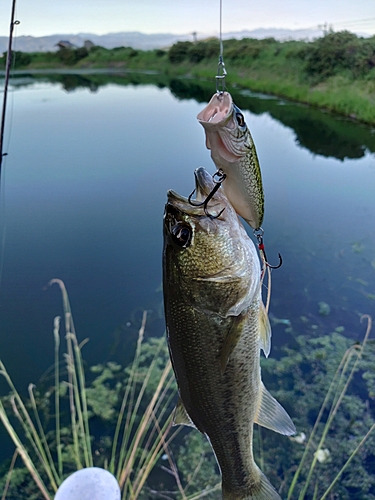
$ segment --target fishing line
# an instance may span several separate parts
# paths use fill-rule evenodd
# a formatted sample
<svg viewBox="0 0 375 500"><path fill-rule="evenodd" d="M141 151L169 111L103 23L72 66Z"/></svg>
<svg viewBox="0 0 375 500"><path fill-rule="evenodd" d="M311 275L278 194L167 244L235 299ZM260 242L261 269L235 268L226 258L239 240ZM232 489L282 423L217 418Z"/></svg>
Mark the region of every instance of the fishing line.
<svg viewBox="0 0 375 500"><path fill-rule="evenodd" d="M218 72L216 76L216 91L220 96L225 90L225 78L227 74L225 67L223 56L223 52L222 29L222 0L220 0L220 24L219 28L220 36L219 40L220 44L220 50L218 66Z"/></svg>
<svg viewBox="0 0 375 500"><path fill-rule="evenodd" d="M223 51L222 34L222 0L220 0L220 25L219 29L220 35L220 57L222 60L223 55Z"/></svg>
<svg viewBox="0 0 375 500"><path fill-rule="evenodd" d="M263 238L264 232L263 228L259 227L253 231L253 233L257 240L258 244L258 248L262 263L263 267L261 273L261 283L263 284L266 273L267 272L267 292L266 305L265 307L268 314L271 296L272 279L271 276L271 270L280 268L282 264L282 258L280 253L278 253L279 259L279 265L275 266L270 265L267 259Z"/></svg>

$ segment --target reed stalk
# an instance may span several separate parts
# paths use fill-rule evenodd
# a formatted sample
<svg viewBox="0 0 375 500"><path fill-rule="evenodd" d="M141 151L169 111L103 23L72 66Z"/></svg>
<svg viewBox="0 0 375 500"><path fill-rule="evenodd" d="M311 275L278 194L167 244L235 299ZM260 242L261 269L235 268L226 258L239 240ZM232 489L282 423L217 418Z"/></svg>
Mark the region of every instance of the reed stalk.
<svg viewBox="0 0 375 500"><path fill-rule="evenodd" d="M58 469L58 473L61 479L63 472L63 464L62 453L61 436L60 413L60 383L59 360L60 337L59 330L61 317L55 317L54 322L54 328L53 332L54 336L54 368L55 376L54 380L55 386L55 420L56 442L57 453Z"/></svg>
<svg viewBox="0 0 375 500"><path fill-rule="evenodd" d="M171 369L171 362L168 361L159 382L156 390L148 406L134 437L133 441L126 456L127 458L126 463L123 463L121 472L118 479L121 489L126 481L125 480L131 473L133 466L137 449L146 431L150 421L153 408L155 405L161 391L164 383ZM134 411L138 410L141 395L143 395L147 382L152 370L152 362L149 369L143 385L136 405ZM125 452L124 448L122 451Z"/></svg>
<svg viewBox="0 0 375 500"><path fill-rule="evenodd" d="M332 482L323 495L320 500L325 500L328 496L331 491L338 481L342 474L344 472L360 449L365 442L373 431L375 430L375 424L373 424L356 448L349 457Z"/></svg>
<svg viewBox="0 0 375 500"><path fill-rule="evenodd" d="M170 362L165 366L155 392L148 404L145 412L136 428L135 423L140 406L144 398L164 340L161 339L141 384L139 378L140 358L147 317L145 310L139 332L136 351L130 371L116 426L112 449L107 465L111 472L115 472L123 493L123 498L136 500L142 492L149 474L163 452L167 452L171 441L179 431L179 429L168 438L172 419L166 413L175 394L171 391L173 376ZM60 380L59 358L60 354L60 317L54 319L54 376L55 392L54 397L55 411L56 465L38 412L38 404L33 392L34 386L29 385L29 397L33 415L32 419L2 362L0 360L0 371L10 387L13 410L36 456L36 460L32 459L21 439L10 422L2 402L0 400L0 419L16 447L15 457L19 454L32 477L44 500L51 500L64 478L64 457L62 451L60 405L60 388L65 382ZM91 445L85 375L81 351L85 341L79 344L76 335L66 288L62 280L52 280L50 284L58 284L62 294L66 335L66 348L67 380L70 415L70 428L73 447L73 459L77 469L93 466L94 462ZM39 469L48 477L49 485L42 479ZM13 463L6 484L6 490L8 489ZM7 499L5 491L1 500Z"/></svg>
<svg viewBox="0 0 375 500"><path fill-rule="evenodd" d="M12 405L15 415L21 424L30 443L38 457L41 464L47 474L52 486L53 490L57 491L58 486L56 481L55 470L51 470L50 464L47 455L43 442L43 437L41 438L21 398L3 364L0 360L0 374L2 374L10 387L12 395L11 398ZM22 459L25 456L21 454ZM2 407L4 412L5 413L4 407Z"/></svg>
<svg viewBox="0 0 375 500"><path fill-rule="evenodd" d="M208 490L206 490L197 494L194 494L188 497L187 496L187 500L199 500L210 494L220 490L221 488L221 483L222 482L218 483L212 488Z"/></svg>
<svg viewBox="0 0 375 500"><path fill-rule="evenodd" d="M74 424L75 434L75 448L78 458L80 455L80 446L83 451L83 455L85 467L91 467L93 464L88 418L87 404L84 372L80 346L78 344L67 291L62 280L54 279L50 281L49 285L56 283L60 288L62 294L67 344L67 357L69 380L69 389L71 393L71 419L73 420L77 416L78 421ZM81 460L77 462L80 464Z"/></svg>
<svg viewBox="0 0 375 500"><path fill-rule="evenodd" d="M0 419L2 422L10 437L15 445L18 452L22 459L24 464L30 473L38 488L43 496L45 500L52 500L52 496L48 492L47 488L38 472L38 471L33 461L30 457L26 449L9 420L3 405L0 400Z"/></svg>
<svg viewBox="0 0 375 500"><path fill-rule="evenodd" d="M355 373L359 362L361 358L372 328L372 318L368 315L361 316L361 322L367 318L367 326L365 335L361 346L353 345L345 353L334 375L312 431L300 462L289 489L287 500L290 500L302 469L304 463L308 453L313 444L313 440L324 411L334 391L334 394L328 417L326 422L318 445L316 451L322 449L327 435L331 427L332 422L340 406ZM304 500L308 488L317 462L317 454L315 453L310 467L306 481L299 495L298 500ZM371 432L371 428L354 452L349 458L349 462L353 459L356 454ZM336 478L327 491L331 491L338 478ZM339 477L348 464L345 464L342 470L338 473ZM355 356L354 362L350 369L352 359ZM316 483L314 492L318 486L318 483ZM347 375L349 368L351 372Z"/></svg>
<svg viewBox="0 0 375 500"><path fill-rule="evenodd" d="M56 470L53 458L52 457L50 449L48 445L44 430L40 419L33 391L35 387L33 384L29 384L29 388L28 389L30 401L33 409L35 421L37 422L38 434L42 443L46 459L45 469L49 471L53 474L54 481L52 485L56 492L57 488L60 483L60 478Z"/></svg>
<svg viewBox="0 0 375 500"><path fill-rule="evenodd" d="M288 493L287 500L290 500L298 481L301 471L311 447L313 444L315 435L324 412L331 397L332 393L336 386L337 380L342 370L343 365L345 364L346 360L350 353L350 350L354 348L352 347L346 351L338 367L330 384L324 400L319 412L318 416L316 420L311 433L303 454L298 466L297 470L294 475Z"/></svg>
<svg viewBox="0 0 375 500"><path fill-rule="evenodd" d="M144 311L141 326L139 331L136 350L132 365L130 370L130 374L123 399L118 418L115 433L112 450L111 468L113 473L118 477L125 459L125 450L127 446L130 434L133 409L134 396L136 388L136 375L139 365L139 359L141 352L141 347L144 336L145 327L147 318L147 311ZM122 442L120 446L120 452L116 474L114 463L117 452L119 437L123 422L124 424L124 429ZM125 409L127 408L126 418L124 422Z"/></svg>
<svg viewBox="0 0 375 500"><path fill-rule="evenodd" d="M11 478L15 464L17 458L19 454L18 449L16 449L13 455L12 459L8 473L4 489L1 499L1 500L5 500L9 486Z"/></svg>

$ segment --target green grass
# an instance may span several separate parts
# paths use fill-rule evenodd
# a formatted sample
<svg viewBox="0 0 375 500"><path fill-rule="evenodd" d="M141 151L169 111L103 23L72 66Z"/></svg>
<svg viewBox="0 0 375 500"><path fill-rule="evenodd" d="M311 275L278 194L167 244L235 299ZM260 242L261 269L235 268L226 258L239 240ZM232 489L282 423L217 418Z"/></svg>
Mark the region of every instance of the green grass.
<svg viewBox="0 0 375 500"><path fill-rule="evenodd" d="M278 42L273 39L257 40L253 39L231 40L224 41L224 57L228 73L227 86L229 91L235 86L275 95L320 108L367 123L375 124L375 69L373 65L375 50L375 38L361 39L348 32L331 33L313 42L292 41ZM143 70L153 71L171 77L189 77L214 80L217 70L219 44L217 39L208 39L196 43L186 42L178 42L167 50L157 50L143 51L127 47L120 47L110 50L100 47L94 47L88 52L84 49L69 50L65 49L57 52L24 54L20 52L16 53L15 68L34 69L69 68L78 70L87 68L108 69Z"/></svg>
<svg viewBox="0 0 375 500"><path fill-rule="evenodd" d="M71 471L96 465L96 456L92 450L85 374L81 352L85 342L79 343L75 331L67 293L63 283L59 280L52 280L51 284L56 283L60 286L63 298L66 339L66 380L61 379L59 367L60 345L60 318L56 318L54 326L55 352L54 405L55 423L53 432L46 433L42 424L33 385L29 385L29 401L26 405L14 385L3 363L0 360L0 372L8 383L11 393L10 400L13 416L0 400L0 418L15 446L17 452L34 481L40 493L45 500L52 500L60 484ZM170 433L171 417L167 412L176 391L168 390L175 384L170 362L164 367L151 399L146 401L145 392L158 360L162 339L154 351L154 356L146 371L141 384L139 384L138 374L147 315L145 312L140 330L135 356L129 371L129 375L116 425L110 454L105 466L118 480L124 499L137 499L141 493L149 475L162 454L170 455L169 446L178 431ZM67 389L70 412L70 425L62 430L60 415L61 395ZM12 421L15 416L23 433L18 431ZM139 412L141 406L146 409L140 417ZM2 496L6 500L6 490ZM10 486L8 480L5 490Z"/></svg>
<svg viewBox="0 0 375 500"><path fill-rule="evenodd" d="M21 398L1 360L0 372L10 387L10 397L0 400L0 419L14 443L15 451L4 486L1 500L6 500L13 483L19 479L22 470L14 468L19 455L35 485L30 487L27 494L12 490L13 498L19 498L52 500L61 482L73 471L94 465L105 468L116 476L124 499L134 500L147 498L147 482L153 469L163 454L167 458L168 467L164 466L175 482L174 497L184 500L217 499L220 489L220 480L210 446L196 430L185 436L185 445L173 451L174 439L180 428L171 432L171 407L176 394L175 382L164 339L154 339L150 345L144 342L147 314L143 314L133 361L126 370L127 376L122 386L118 381L123 375L119 366L114 363L95 367L96 379L88 386L81 351L87 341L79 343L75 331L67 293L64 284L59 280L52 280L50 284L58 284L63 298L66 347L64 356L67 369L61 369L61 347L60 318L55 318L53 331L55 348L53 387L48 396L43 396L30 384L28 401ZM292 384L291 373L299 380L298 367L308 361L316 372L315 377L292 389L302 394L307 389L308 411L312 411L316 401L323 400L314 425L310 431L307 423L296 426L309 434L307 442L301 446L282 436L279 447L274 448L265 431L257 430L260 450L259 464L266 473L273 459L280 456L281 464L290 463L290 468L281 482L280 493L289 500L325 499L341 488L340 479L349 471L355 475L358 467L359 454L375 430L374 420L369 417L355 423L357 430L351 430L350 416L360 401L349 395L348 391L360 370L370 386L374 379L372 354L368 352L369 337L372 325L371 318L366 315L367 326L363 342L346 347L350 342L337 332L330 336L313 339L299 338L297 350L282 359L265 359L263 374L273 371L280 384ZM336 461L333 437L340 430L348 441L348 445L339 457L338 468L318 463L317 451L330 448L332 460ZM98 447L90 429L90 422L93 415L109 422L110 433ZM289 396L295 404L297 396L284 391L279 399L288 407ZM60 416L62 409L68 407L69 424ZM275 474L281 467L276 465L270 478L276 486ZM306 401L299 398L300 413L302 417ZM51 416L43 426L41 414ZM53 408L48 408L47 400L53 402ZM105 383L112 380L111 389ZM326 363L323 371L319 362ZM279 437L271 432L272 440ZM107 449L98 454L100 447ZM339 450L341 443L336 443Z"/></svg>
<svg viewBox="0 0 375 500"><path fill-rule="evenodd" d="M318 462L318 451L323 450L327 435L333 425L333 422L343 400L356 372L366 346L372 327L372 321L370 316L364 315L361 320L367 319L367 328L362 344L356 344L347 349L328 387L328 390L309 438L300 462L288 491L287 500L291 500L297 484L299 480L302 469L310 451L314 450L313 458L308 470L307 477L298 496L298 500L304 500L308 489L311 483L313 474ZM363 445L375 429L375 424L373 424L355 449L349 456L344 464L339 471L334 479L320 498L320 500L325 500ZM324 413L328 409L328 415L320 439L315 444L316 435ZM314 491L318 492L318 480L314 486Z"/></svg>
<svg viewBox="0 0 375 500"><path fill-rule="evenodd" d="M54 387L45 395L35 394L35 385L29 384L29 399L25 402L16 389L4 364L0 360L0 373L9 384L10 396L0 400L0 419L15 446L15 451L4 484L1 500L6 500L10 489L14 498L53 500L58 488L65 478L74 471L93 466L103 467L115 476L119 484L123 500L147 499L149 488L146 483L153 469L163 454L166 458L168 466L163 468L174 478L176 490L182 500L200 500L220 490L219 478L214 486L190 489L191 480L183 485L172 454L171 445L182 427L172 430L172 413L173 403L176 398L176 384L165 344L165 337L144 342L147 315L144 311L133 361L125 370L127 377L123 386L117 381L111 390L105 383L121 373L121 367L113 363L107 363L106 367L99 365L91 370L99 376L87 387L83 360L81 351L87 341L78 342L75 330L67 292L62 280L53 280L49 283L60 286L63 301L66 347L64 354L66 369L60 370L61 317L55 318L53 331L55 348ZM90 419L94 416L110 423L110 436L101 437L98 446L90 429ZM70 424L60 416L61 408L66 406L66 398L68 402ZM33 484L25 476L23 470L14 466L19 455ZM47 426L43 426L41 414L46 414L47 407ZM51 419L50 399L53 403L52 413L53 429L48 423ZM123 394L121 401L117 406L119 392Z"/></svg>

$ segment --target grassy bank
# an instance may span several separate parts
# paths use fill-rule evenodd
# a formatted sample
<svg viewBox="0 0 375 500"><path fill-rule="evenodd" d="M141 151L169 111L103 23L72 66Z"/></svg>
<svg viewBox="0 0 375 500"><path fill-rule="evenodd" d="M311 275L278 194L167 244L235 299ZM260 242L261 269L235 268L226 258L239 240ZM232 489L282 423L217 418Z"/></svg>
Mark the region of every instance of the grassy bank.
<svg viewBox="0 0 375 500"><path fill-rule="evenodd" d="M257 40L253 39L229 40L224 42L224 56L228 73L226 83L229 91L235 87L240 87L280 96L368 123L375 124L375 37L367 39L359 38L348 32L330 33L314 42L291 41L279 42L273 39ZM110 50L100 47L94 47L89 51L83 48L75 50L64 49L54 53L45 53L17 54L14 67L28 69L69 68L73 69L94 68L122 68L132 70L150 70L175 77L189 77L214 80L216 74L219 48L217 39L210 39L199 42L178 42L168 50L139 51L131 48L121 47Z"/></svg>

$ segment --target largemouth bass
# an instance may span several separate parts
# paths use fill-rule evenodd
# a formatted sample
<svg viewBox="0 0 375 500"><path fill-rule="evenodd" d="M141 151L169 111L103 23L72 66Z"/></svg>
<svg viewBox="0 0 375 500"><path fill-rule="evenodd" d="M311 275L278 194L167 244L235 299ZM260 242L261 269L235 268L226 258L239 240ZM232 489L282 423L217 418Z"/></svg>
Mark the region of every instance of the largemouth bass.
<svg viewBox="0 0 375 500"><path fill-rule="evenodd" d="M204 128L206 136L206 146L211 152L211 156L217 168L222 170L227 176L223 183L223 187L226 195L238 214L246 220L252 228L256 229L261 226L264 215L264 197L260 167L254 143L241 111L233 102L231 95L227 92L214 94L207 106L198 114L197 118Z"/></svg>
<svg viewBox="0 0 375 500"><path fill-rule="evenodd" d="M271 333L269 321L261 299L260 264L254 244L248 236L222 189L219 189L210 202L210 214L218 214L226 206L225 211L217 218L207 216L202 207L192 206L187 198L169 190L164 218L163 284L167 337L172 363L178 385L180 398L175 411L174 423L194 426L208 438L215 454L222 474L222 492L224 500L280 500L279 496L255 463L252 450L253 424L258 424L285 435L295 434L295 428L287 413L265 388L261 380L260 365L260 348L267 356L270 350ZM201 167L195 171L197 201L203 201L214 185L211 175Z"/></svg>

